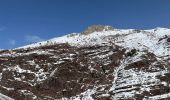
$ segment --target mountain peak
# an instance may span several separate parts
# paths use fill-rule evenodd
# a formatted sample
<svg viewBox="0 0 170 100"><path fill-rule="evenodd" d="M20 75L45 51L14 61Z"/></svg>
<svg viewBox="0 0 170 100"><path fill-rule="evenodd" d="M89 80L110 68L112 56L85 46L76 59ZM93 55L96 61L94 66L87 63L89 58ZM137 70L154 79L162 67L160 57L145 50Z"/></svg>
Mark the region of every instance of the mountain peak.
<svg viewBox="0 0 170 100"><path fill-rule="evenodd" d="M84 34L89 34L94 32L98 32L111 30L115 29L111 26L97 25L91 25L93 26L89 26L84 32L81 33Z"/></svg>

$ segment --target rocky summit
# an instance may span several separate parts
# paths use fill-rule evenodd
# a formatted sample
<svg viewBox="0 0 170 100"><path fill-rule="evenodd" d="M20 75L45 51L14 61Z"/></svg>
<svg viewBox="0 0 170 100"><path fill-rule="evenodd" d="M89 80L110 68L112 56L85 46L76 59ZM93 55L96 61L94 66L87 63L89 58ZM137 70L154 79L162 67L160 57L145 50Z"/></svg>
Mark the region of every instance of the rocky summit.
<svg viewBox="0 0 170 100"><path fill-rule="evenodd" d="M85 31L81 33L74 33L63 36L17 48L9 50L0 50L0 99L3 100L71 100L170 100L170 29L164 28L158 28L146 30L128 29L116 29L109 26L104 26L98 25L90 27Z"/></svg>

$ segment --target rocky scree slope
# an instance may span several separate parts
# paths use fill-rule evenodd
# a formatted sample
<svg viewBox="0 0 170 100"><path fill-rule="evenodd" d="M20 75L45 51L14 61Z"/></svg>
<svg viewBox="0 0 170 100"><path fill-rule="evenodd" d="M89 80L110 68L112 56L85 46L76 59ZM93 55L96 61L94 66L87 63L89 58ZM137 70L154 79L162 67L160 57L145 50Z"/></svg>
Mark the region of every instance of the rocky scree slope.
<svg viewBox="0 0 170 100"><path fill-rule="evenodd" d="M103 26L99 25L90 27L85 31L81 33L75 33L45 41L10 50L0 50L0 98L5 100L4 98L8 99L23 100L55 100L53 99L62 100L135 100L166 100L170 99L170 29L163 28L157 28L149 30L121 29L115 29L109 26Z"/></svg>

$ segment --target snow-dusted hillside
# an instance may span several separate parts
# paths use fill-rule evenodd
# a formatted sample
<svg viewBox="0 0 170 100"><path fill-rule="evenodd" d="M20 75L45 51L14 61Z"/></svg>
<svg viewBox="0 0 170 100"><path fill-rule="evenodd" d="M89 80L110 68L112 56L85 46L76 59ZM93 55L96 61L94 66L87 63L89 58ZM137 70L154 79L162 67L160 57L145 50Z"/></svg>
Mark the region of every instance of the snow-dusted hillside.
<svg viewBox="0 0 170 100"><path fill-rule="evenodd" d="M93 26L81 33L73 33L68 35L37 43L17 48L13 50L4 50L0 51L0 93L1 93L17 100L24 100L22 99L31 100L33 99L38 100L45 99L52 100L56 99L63 100L135 100L166 100L170 99L170 34L170 29L162 28L157 28L149 30L123 29L115 29L109 26Z"/></svg>
<svg viewBox="0 0 170 100"><path fill-rule="evenodd" d="M169 53L170 48L169 44L170 44L170 39L167 38L170 38L170 29L164 28L157 28L149 30L145 30L127 29L119 29L105 30L110 26L105 26L103 30L104 31L90 33L88 34L78 33L74 33L64 36L51 39L50 40L37 43L25 46L20 48L34 47L38 47L43 45L50 44L68 43L73 46L80 46L99 45L104 45L111 42L122 47L129 48L127 49L131 49L135 48L141 50L139 51L147 50L151 52L152 52L158 56L163 56L170 55L170 51ZM169 42L168 41L169 39Z"/></svg>

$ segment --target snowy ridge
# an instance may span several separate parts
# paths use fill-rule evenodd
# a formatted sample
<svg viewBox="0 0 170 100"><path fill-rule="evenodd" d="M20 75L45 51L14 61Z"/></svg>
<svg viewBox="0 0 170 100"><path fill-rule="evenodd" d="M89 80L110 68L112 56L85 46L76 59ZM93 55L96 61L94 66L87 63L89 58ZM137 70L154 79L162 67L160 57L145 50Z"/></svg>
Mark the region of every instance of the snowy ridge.
<svg viewBox="0 0 170 100"><path fill-rule="evenodd" d="M163 56L170 55L169 49L170 51L169 45L170 43L166 43L166 39L161 41L159 41L160 39L165 37L166 36L170 37L170 29L164 28L156 28L154 29L148 30L144 30L126 29L121 29L119 30L117 29L105 31L106 30L99 32L94 32L90 34L86 35L79 33L74 33L64 36L56 38L50 39L50 40L37 43L25 46L19 48L26 48L30 47L31 48L38 47L44 45L56 44L63 43L68 43L73 46L84 46L100 44L108 43L112 42L119 46L124 47L131 49L135 48L141 50L141 51L146 50L148 50L152 52L158 56Z"/></svg>

